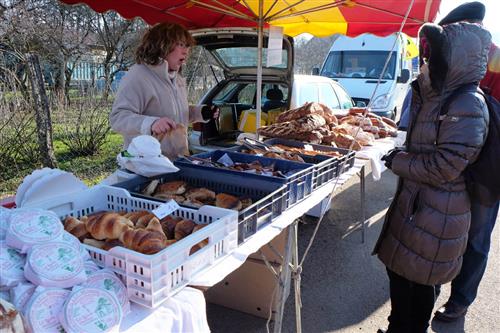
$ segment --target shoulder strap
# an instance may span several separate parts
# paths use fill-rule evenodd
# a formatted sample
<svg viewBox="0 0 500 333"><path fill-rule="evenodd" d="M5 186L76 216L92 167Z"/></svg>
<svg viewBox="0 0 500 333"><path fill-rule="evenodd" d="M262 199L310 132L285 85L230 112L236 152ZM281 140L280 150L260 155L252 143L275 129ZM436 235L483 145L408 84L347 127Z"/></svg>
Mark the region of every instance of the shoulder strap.
<svg viewBox="0 0 500 333"><path fill-rule="evenodd" d="M473 83L469 83L462 86L453 91L443 104L440 110L440 116L439 120L441 121L444 119L448 112L448 108L455 98L464 93L468 91L474 90L480 93L484 96L478 87L477 84Z"/></svg>

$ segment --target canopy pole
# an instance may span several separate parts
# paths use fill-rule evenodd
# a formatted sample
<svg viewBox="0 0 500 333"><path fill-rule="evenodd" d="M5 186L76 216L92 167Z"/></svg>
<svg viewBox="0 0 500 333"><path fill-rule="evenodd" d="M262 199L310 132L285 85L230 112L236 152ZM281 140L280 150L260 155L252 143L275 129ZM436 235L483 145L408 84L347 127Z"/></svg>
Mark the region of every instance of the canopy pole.
<svg viewBox="0 0 500 333"><path fill-rule="evenodd" d="M256 101L256 139L259 140L258 130L261 126L261 112L262 78L262 59L263 37L263 28L264 24L263 9L263 0L259 0L258 33L258 43L257 68Z"/></svg>

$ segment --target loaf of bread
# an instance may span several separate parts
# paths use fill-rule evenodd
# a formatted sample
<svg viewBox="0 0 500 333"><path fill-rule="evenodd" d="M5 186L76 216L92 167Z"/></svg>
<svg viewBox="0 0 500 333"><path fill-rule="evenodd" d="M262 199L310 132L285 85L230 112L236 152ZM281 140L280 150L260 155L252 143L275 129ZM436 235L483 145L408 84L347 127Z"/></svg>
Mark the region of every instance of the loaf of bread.
<svg viewBox="0 0 500 333"><path fill-rule="evenodd" d="M187 236L192 233L193 230L196 225L196 223L191 220L189 220L185 219L177 223L175 227L174 233L174 237L177 241Z"/></svg>
<svg viewBox="0 0 500 333"><path fill-rule="evenodd" d="M216 206L219 207L229 209L237 210L241 210L242 206L242 204L240 200L236 197L225 193L218 193L216 197Z"/></svg>
<svg viewBox="0 0 500 333"><path fill-rule="evenodd" d="M106 242L102 240L98 240L91 238L85 238L83 241L84 244L92 246L96 248L103 249L104 249L105 243Z"/></svg>
<svg viewBox="0 0 500 333"><path fill-rule="evenodd" d="M78 219L74 217L70 216L69 216L65 218L64 223L64 229L71 234L80 240L80 243L84 239L89 237L89 234L86 228L86 223L84 222L88 219L86 218Z"/></svg>
<svg viewBox="0 0 500 333"><path fill-rule="evenodd" d="M208 237L193 246L190 250L190 254L192 254L204 247L208 245L209 241ZM199 230L209 225L207 224L197 224L193 229L192 233L194 233Z"/></svg>
<svg viewBox="0 0 500 333"><path fill-rule="evenodd" d="M134 227L133 223L125 217L117 213L109 212L100 213L94 214L88 217L86 224L86 229L94 239L98 240L111 239L115 239L119 238L122 233L126 230L130 228Z"/></svg>
<svg viewBox="0 0 500 333"><path fill-rule="evenodd" d="M178 181L173 181L161 184L157 186L156 190L155 195L161 194L164 195L168 194L169 195L182 195L186 190L187 186L186 182L180 180Z"/></svg>
<svg viewBox="0 0 500 333"><path fill-rule="evenodd" d="M159 221L162 227L164 233L169 240L175 238L175 228L178 222L182 221L182 218L169 215Z"/></svg>
<svg viewBox="0 0 500 333"><path fill-rule="evenodd" d="M206 188L194 188L185 193L186 200L195 200L204 203L208 203L211 201L215 200L215 196L216 196L215 192L212 191Z"/></svg>
<svg viewBox="0 0 500 333"><path fill-rule="evenodd" d="M130 228L122 233L120 236L120 240L126 248L145 254L154 254L164 249L169 243L164 235L158 231L154 231L142 229L132 229Z"/></svg>

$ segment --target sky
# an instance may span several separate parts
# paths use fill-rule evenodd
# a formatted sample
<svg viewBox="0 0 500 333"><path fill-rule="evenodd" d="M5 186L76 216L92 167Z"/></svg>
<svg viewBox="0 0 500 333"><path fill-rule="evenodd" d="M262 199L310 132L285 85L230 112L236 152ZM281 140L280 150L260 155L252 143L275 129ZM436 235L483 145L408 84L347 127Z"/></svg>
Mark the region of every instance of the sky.
<svg viewBox="0 0 500 333"><path fill-rule="evenodd" d="M492 35L492 39L495 44L500 45L500 0L476 0L485 4L486 10L485 17L483 21L484 27L489 30ZM442 0L436 19L436 23L437 22L453 9L463 3L470 2L470 0Z"/></svg>

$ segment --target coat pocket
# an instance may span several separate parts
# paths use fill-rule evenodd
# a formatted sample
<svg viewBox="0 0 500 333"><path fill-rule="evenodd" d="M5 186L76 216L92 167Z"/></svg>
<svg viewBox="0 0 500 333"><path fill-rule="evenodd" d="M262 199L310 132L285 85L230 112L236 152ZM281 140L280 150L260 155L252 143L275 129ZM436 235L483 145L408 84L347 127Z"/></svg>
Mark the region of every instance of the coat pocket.
<svg viewBox="0 0 500 333"><path fill-rule="evenodd" d="M415 190L411 195L409 200L408 203L406 211L406 218L409 222L413 222L414 217L419 207L419 202L420 190Z"/></svg>

